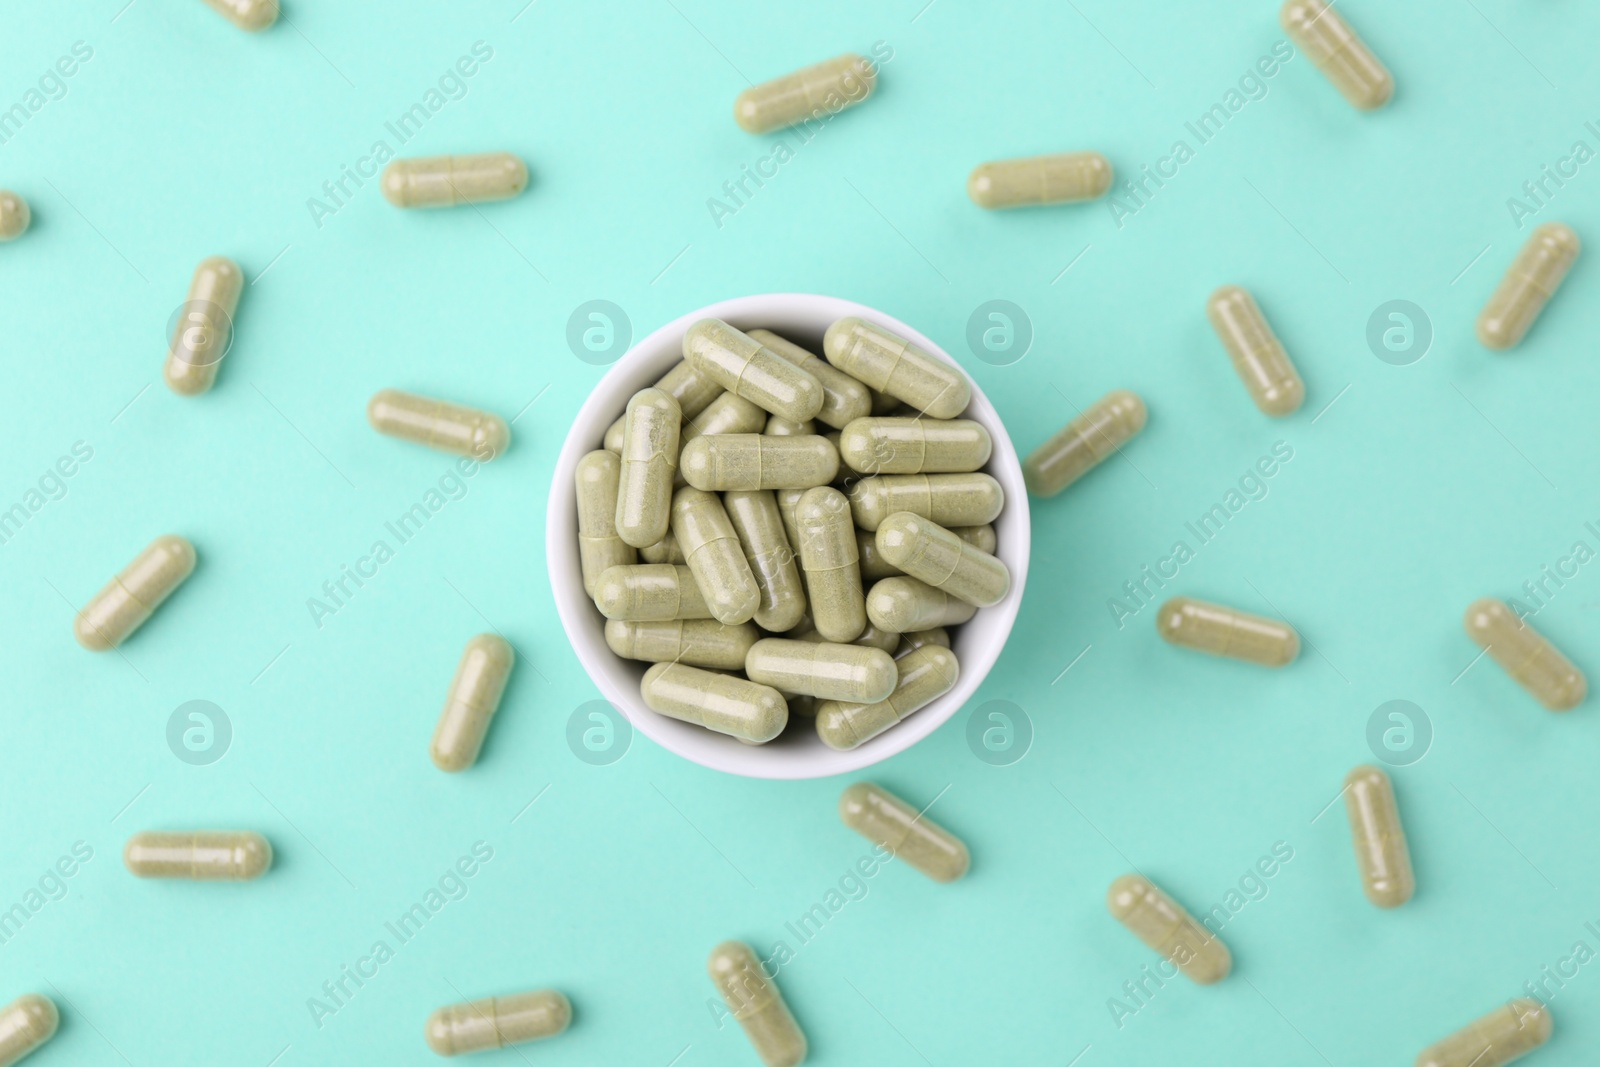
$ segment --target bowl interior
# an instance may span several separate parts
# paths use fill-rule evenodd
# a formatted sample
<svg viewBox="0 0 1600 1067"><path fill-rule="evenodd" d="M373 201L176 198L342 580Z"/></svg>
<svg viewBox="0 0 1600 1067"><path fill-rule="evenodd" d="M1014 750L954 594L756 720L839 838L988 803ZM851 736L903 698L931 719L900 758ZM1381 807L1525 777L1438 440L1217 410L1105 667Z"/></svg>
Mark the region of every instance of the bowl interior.
<svg viewBox="0 0 1600 1067"><path fill-rule="evenodd" d="M809 718L794 717L782 737L758 747L654 713L643 704L638 684L649 664L618 658L604 642L604 620L583 589L577 542L573 474L582 455L601 446L601 438L635 392L654 383L681 358L681 338L689 325L706 317L719 318L744 331L764 327L821 356L826 327L852 314L879 324L954 365L954 361L937 345L907 325L867 307L836 298L803 294L775 294L738 298L692 312L646 336L607 372L578 413L556 463L547 516L547 551L552 590L563 625L579 659L604 696L643 734L679 755L710 768L751 777L789 779L821 777L859 770L904 750L939 727L966 703L996 661L1013 625L1022 598L1030 551L1028 500L1016 451L995 410L974 382L967 417L983 424L993 438L993 455L985 470L999 481L1006 495L1005 508L996 523L997 554L1009 567L1013 584L1005 599L952 632L952 647L961 666L956 688L889 731L851 751L837 752L820 742Z"/></svg>

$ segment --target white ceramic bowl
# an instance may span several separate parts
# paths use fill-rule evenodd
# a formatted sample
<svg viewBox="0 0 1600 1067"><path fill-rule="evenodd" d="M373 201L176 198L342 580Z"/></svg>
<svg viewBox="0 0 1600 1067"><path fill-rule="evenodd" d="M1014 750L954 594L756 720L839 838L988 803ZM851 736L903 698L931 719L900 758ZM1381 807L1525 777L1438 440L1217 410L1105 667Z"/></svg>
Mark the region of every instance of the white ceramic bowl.
<svg viewBox="0 0 1600 1067"><path fill-rule="evenodd" d="M604 640L604 620L583 589L577 542L574 471L583 454L601 447L601 438L635 392L651 385L682 358L681 339L689 326L704 318L719 318L744 331L764 327L820 355L826 327L843 317L856 316L881 325L947 362L955 363L940 347L912 327L870 308L841 299L807 294L773 294L737 298L694 311L646 336L606 373L576 416L556 463L547 512L548 571L558 612L578 659L603 694L640 732L671 751L703 766L743 776L777 779L807 779L856 771L899 753L934 731L965 705L999 657L1017 615L1028 570L1030 543L1028 499L1017 455L1000 417L974 382L971 405L964 416L984 424L994 441L988 471L1005 489L1005 510L996 522L997 554L1009 568L1013 583L1007 597L952 631L953 649L961 665L958 683L953 690L890 730L854 750L842 752L824 746L813 730L791 727L780 739L757 747L650 711L640 697L639 681L649 665L616 657Z"/></svg>

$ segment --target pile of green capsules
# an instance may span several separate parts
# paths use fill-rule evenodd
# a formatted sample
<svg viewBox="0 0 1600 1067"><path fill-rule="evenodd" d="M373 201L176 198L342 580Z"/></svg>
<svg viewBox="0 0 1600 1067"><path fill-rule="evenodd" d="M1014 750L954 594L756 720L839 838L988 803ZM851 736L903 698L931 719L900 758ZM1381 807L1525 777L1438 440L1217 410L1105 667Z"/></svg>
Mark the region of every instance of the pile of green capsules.
<svg viewBox="0 0 1600 1067"><path fill-rule="evenodd" d="M853 317L834 322L824 337L825 359L765 329L745 333L715 318L698 321L684 333L682 360L652 387L637 391L598 449L582 457L574 474L584 587L605 619L607 644L620 657L653 663L640 682L644 704L659 713L756 745L774 740L797 718L812 719L823 743L847 751L876 737L954 688L960 671L947 631L1003 599L1012 585L991 525L1005 505L1002 486L982 469L990 460L993 442L983 424L961 417L971 401L971 386L962 371L875 324Z"/></svg>

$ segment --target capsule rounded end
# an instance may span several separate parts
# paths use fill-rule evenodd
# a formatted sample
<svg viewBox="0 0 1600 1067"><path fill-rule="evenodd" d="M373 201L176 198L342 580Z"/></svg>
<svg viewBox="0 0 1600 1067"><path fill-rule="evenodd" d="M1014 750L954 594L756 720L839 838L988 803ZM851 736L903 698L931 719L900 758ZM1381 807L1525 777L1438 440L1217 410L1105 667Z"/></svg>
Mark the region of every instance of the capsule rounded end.
<svg viewBox="0 0 1600 1067"><path fill-rule="evenodd" d="M692 440L683 448L678 461L678 468L684 479L690 486L705 491L716 489L714 482L716 462L711 444L703 435Z"/></svg>
<svg viewBox="0 0 1600 1067"><path fill-rule="evenodd" d="M426 1043L433 1052L441 1056L453 1056L456 1052L453 1039L453 1032L449 1015L450 1008L440 1008L432 1013L426 1021L424 1035Z"/></svg>
<svg viewBox="0 0 1600 1067"><path fill-rule="evenodd" d="M1149 881L1141 875L1131 873L1121 876L1112 882L1107 892L1107 909L1117 921L1122 921L1155 890Z"/></svg>
<svg viewBox="0 0 1600 1067"><path fill-rule="evenodd" d="M627 410L630 414L637 409L643 407L651 407L663 413L671 413L681 418L681 410L677 402L666 392L657 388L651 387L639 391L632 396L627 405Z"/></svg>
<svg viewBox="0 0 1600 1067"><path fill-rule="evenodd" d="M1303 404L1305 397L1304 383L1296 376L1288 380L1268 386L1257 395L1256 400L1259 409L1265 414L1271 417L1284 417L1297 411Z"/></svg>
<svg viewBox="0 0 1600 1067"><path fill-rule="evenodd" d="M192 543L181 535L169 534L157 538L147 550L154 555L160 555L163 569L170 569L178 582L186 579L193 571L197 563L197 553Z"/></svg>
<svg viewBox="0 0 1600 1067"><path fill-rule="evenodd" d="M754 89L747 89L737 96L734 105L734 118L737 125L746 132L756 134L767 132L771 127L762 120L760 107Z"/></svg>
<svg viewBox="0 0 1600 1067"><path fill-rule="evenodd" d="M815 726L819 739L830 748L836 751L851 751L862 743L849 724L849 719L842 704L836 701L829 701L815 707ZM854 825L849 817L845 817L845 800L841 799L841 814L848 825ZM864 790L861 795L864 803Z"/></svg>
<svg viewBox="0 0 1600 1067"><path fill-rule="evenodd" d="M260 834L251 832L245 835L237 847L236 868L235 866L237 880L253 880L262 876L271 866L273 859L273 850L269 841Z"/></svg>
<svg viewBox="0 0 1600 1067"><path fill-rule="evenodd" d="M1544 703L1548 710L1562 712L1571 710L1579 705L1585 700L1587 693L1587 684L1586 677L1574 667L1562 679L1560 683L1547 693Z"/></svg>
<svg viewBox="0 0 1600 1067"><path fill-rule="evenodd" d="M715 342L717 334L728 327L721 320L713 318L698 320L685 331L681 345L681 350L685 359L693 363L694 357L701 347Z"/></svg>
<svg viewBox="0 0 1600 1067"><path fill-rule="evenodd" d="M1463 616L1463 624L1468 636L1482 647L1486 647L1491 643L1494 632L1499 628L1507 624L1508 619L1515 623L1515 615L1504 601L1494 598L1482 598L1470 604Z"/></svg>
<svg viewBox="0 0 1600 1067"><path fill-rule="evenodd" d="M927 520L911 512L898 512L887 516L879 523L875 536L875 544L883 560L893 566L903 569L903 565L912 555L916 545L926 534Z"/></svg>
<svg viewBox="0 0 1600 1067"><path fill-rule="evenodd" d="M1354 107L1363 111L1371 111L1380 109L1389 103L1394 96L1395 82L1393 76L1385 70L1382 76L1373 80L1359 96L1348 98Z"/></svg>
<svg viewBox="0 0 1600 1067"><path fill-rule="evenodd" d="M214 384L216 364L194 364L174 355L170 354L163 367L163 381L173 393L182 396L197 396L208 392Z"/></svg>
<svg viewBox="0 0 1600 1067"><path fill-rule="evenodd" d="M117 643L82 612L75 616L73 630L75 639L80 646L90 651L99 652L112 650Z"/></svg>
<svg viewBox="0 0 1600 1067"><path fill-rule="evenodd" d="M751 621L760 603L759 591L753 582L743 589L726 589L718 591L715 595L706 596L707 606L717 621L727 626L736 626Z"/></svg>
<svg viewBox="0 0 1600 1067"><path fill-rule="evenodd" d="M1351 769L1344 778L1344 786L1348 789L1358 787L1373 787L1384 788L1389 785L1389 776L1382 769L1370 764L1362 764Z"/></svg>
<svg viewBox="0 0 1600 1067"><path fill-rule="evenodd" d="M405 160L393 160L385 167L380 178L380 188L385 199L394 207L409 207L408 185Z"/></svg>
<svg viewBox="0 0 1600 1067"><path fill-rule="evenodd" d="M1182 970L1186 977L1198 984L1207 985L1219 982L1231 973L1232 960L1231 953L1223 943L1213 935L1208 934L1209 943L1214 945L1216 951L1190 960Z"/></svg>
<svg viewBox="0 0 1600 1067"><path fill-rule="evenodd" d="M1171 643L1180 643L1180 639L1191 623L1192 607L1193 601L1185 597L1174 597L1162 604L1156 616L1156 625L1158 633L1163 639Z"/></svg>
<svg viewBox="0 0 1600 1067"><path fill-rule="evenodd" d="M1475 334L1480 344L1487 348L1495 350L1504 350L1515 346L1521 338L1521 334L1513 322L1505 317L1486 309L1478 318L1475 325Z"/></svg>
<svg viewBox="0 0 1600 1067"><path fill-rule="evenodd" d="M851 348L855 331L864 325L863 319L853 316L840 319L829 326L824 336L824 354L829 361L837 365L839 357L847 352Z"/></svg>
<svg viewBox="0 0 1600 1067"><path fill-rule="evenodd" d="M970 173L967 184L968 197L978 206L988 209L996 208L994 193L995 186L991 164L985 163L979 165Z"/></svg>
<svg viewBox="0 0 1600 1067"><path fill-rule="evenodd" d="M1248 291L1237 285L1228 284L1215 289L1208 298L1206 304L1208 315L1214 323L1222 316L1240 313L1253 305L1253 298Z"/></svg>
<svg viewBox="0 0 1600 1067"><path fill-rule="evenodd" d="M279 19L280 7L278 0L260 0L241 11L235 23L247 32L259 32L269 28Z"/></svg>
<svg viewBox="0 0 1600 1067"><path fill-rule="evenodd" d="M366 414L370 425L382 432L388 419L388 412L400 402L405 394L396 389L386 388L374 394L370 399L366 408Z"/></svg>
<svg viewBox="0 0 1600 1067"><path fill-rule="evenodd" d="M471 439L471 455L480 462L487 462L501 455L508 450L511 438L509 427L503 419L494 415L488 415L474 427Z"/></svg>
<svg viewBox="0 0 1600 1067"><path fill-rule="evenodd" d="M15 239L27 231L31 223L31 210L26 200L17 194L6 190L0 190L0 241L7 241Z"/></svg>
<svg viewBox="0 0 1600 1067"><path fill-rule="evenodd" d="M600 613L609 620L623 621L629 609L631 599L628 586L627 573L621 564L604 570L595 580L593 598Z"/></svg>
<svg viewBox="0 0 1600 1067"><path fill-rule="evenodd" d="M43 995L30 993L19 997L12 1003L9 1010L20 1015L20 1029L26 1033L30 1045L40 1044L54 1036L59 1026L60 1019L58 1010L52 1001Z"/></svg>
<svg viewBox="0 0 1600 1067"><path fill-rule="evenodd" d="M1288 0L1280 9L1279 15L1280 23L1284 30L1297 40L1309 31L1314 22L1327 10L1328 5L1321 0Z"/></svg>
<svg viewBox="0 0 1600 1067"><path fill-rule="evenodd" d="M1397 908L1408 902L1414 894L1414 881L1409 879L1405 880L1395 879L1379 879L1364 885L1364 892L1370 903L1379 908L1388 909Z"/></svg>
<svg viewBox="0 0 1600 1067"><path fill-rule="evenodd" d="M1148 421L1148 410L1146 404L1139 395L1129 390L1115 390L1104 399L1125 426L1130 436L1142 432Z"/></svg>
<svg viewBox="0 0 1600 1067"><path fill-rule="evenodd" d="M707 970L711 979L721 985L723 979L737 977L756 957L747 944L736 940L729 940L716 945L708 956Z"/></svg>
<svg viewBox="0 0 1600 1067"><path fill-rule="evenodd" d="M1534 239L1540 242L1553 254L1563 259L1569 260L1576 257L1581 252L1581 241L1576 232L1566 224L1558 222L1551 222L1539 226L1532 235Z"/></svg>
<svg viewBox="0 0 1600 1067"><path fill-rule="evenodd" d="M1508 1005L1518 1020L1521 1029L1529 1034L1536 1045L1544 1045L1553 1034L1553 1018L1548 1006L1532 998L1516 998Z"/></svg>
<svg viewBox="0 0 1600 1067"><path fill-rule="evenodd" d="M845 825L853 829L858 825L867 810L869 797L874 787L872 783L863 781L852 784L842 792L839 803L840 818Z"/></svg>
<svg viewBox="0 0 1600 1067"><path fill-rule="evenodd" d="M757 713L752 721L748 741L759 744L767 742L779 736L787 726L789 711L787 701L779 691L770 687L763 686L764 692L760 694L757 703Z"/></svg>

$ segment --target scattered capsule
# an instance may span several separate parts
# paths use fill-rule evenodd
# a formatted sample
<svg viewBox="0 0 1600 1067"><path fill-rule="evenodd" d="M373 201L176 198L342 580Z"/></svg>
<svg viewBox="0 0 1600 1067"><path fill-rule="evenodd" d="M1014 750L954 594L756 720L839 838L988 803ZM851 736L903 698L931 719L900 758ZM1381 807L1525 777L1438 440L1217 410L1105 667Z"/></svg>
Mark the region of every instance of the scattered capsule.
<svg viewBox="0 0 1600 1067"><path fill-rule="evenodd" d="M679 463L686 481L696 488L710 491L809 488L828 484L835 478L839 465L839 456L834 446L822 436L772 436L751 433L698 436L683 447Z"/></svg>
<svg viewBox="0 0 1600 1067"><path fill-rule="evenodd" d="M775 415L768 416L763 433L769 436L787 437L815 435L818 428L816 420L807 420L803 422L794 422Z"/></svg>
<svg viewBox="0 0 1600 1067"><path fill-rule="evenodd" d="M528 183L528 172L524 162L512 153L496 153L394 160L385 167L381 180L383 195L392 205L402 208L452 206L510 199L520 194Z"/></svg>
<svg viewBox="0 0 1600 1067"><path fill-rule="evenodd" d="M887 697L872 703L829 700L816 707L816 726L819 737L830 748L842 751L852 750L885 732L951 690L959 679L959 664L955 655L947 648L929 643L899 660L897 683Z"/></svg>
<svg viewBox="0 0 1600 1067"><path fill-rule="evenodd" d="M1415 881L1404 831L1389 776L1377 766L1361 765L1349 772L1345 779L1345 801L1363 890L1371 903L1382 908L1394 908L1409 901L1414 893Z"/></svg>
<svg viewBox="0 0 1600 1067"><path fill-rule="evenodd" d="M760 603L753 616L756 624L771 632L784 632L796 626L805 614L808 600L799 573L796 554L788 542L774 493L765 491L731 491L724 494L723 503L760 592Z"/></svg>
<svg viewBox="0 0 1600 1067"><path fill-rule="evenodd" d="M696 323L686 332L682 344L685 359L704 375L716 381L730 392L754 403L766 411L797 422L813 419L819 414L824 396L822 387L815 377L772 352L760 343L719 319L705 319Z"/></svg>
<svg viewBox="0 0 1600 1067"><path fill-rule="evenodd" d="M1545 1044L1553 1032L1553 1019L1547 1006L1532 998L1515 998L1423 1051L1415 1061L1416 1067L1501 1067Z"/></svg>
<svg viewBox="0 0 1600 1067"><path fill-rule="evenodd" d="M103 651L116 648L146 621L151 615L191 574L196 564L196 553L190 541L176 535L165 535L155 539L116 577L111 580L75 617L74 631L77 642L90 651Z"/></svg>
<svg viewBox="0 0 1600 1067"><path fill-rule="evenodd" d="M780 638L769 638L758 641L751 649L744 664L745 673L752 681L771 686L787 694L811 695L826 700L870 704L887 698L896 690L897 670L893 659L884 651L852 644L820 643Z"/></svg>
<svg viewBox="0 0 1600 1067"><path fill-rule="evenodd" d="M1193 919L1187 911L1142 875L1127 874L1112 882L1106 902L1110 913L1145 944L1178 967L1184 975L1199 984L1211 984L1227 976L1231 970L1231 954L1221 941Z"/></svg>
<svg viewBox="0 0 1600 1067"><path fill-rule="evenodd" d="M1542 312L1546 303L1557 291L1580 252L1581 243L1574 230L1562 223L1547 223L1536 228L1519 252L1477 320L1476 331L1480 343L1492 349L1509 349L1520 342Z"/></svg>
<svg viewBox="0 0 1600 1067"><path fill-rule="evenodd" d="M172 832L147 831L134 835L125 845L123 856L126 868L139 878L246 881L258 878L272 865L273 853L270 843L260 834L249 831L194 831Z"/></svg>
<svg viewBox="0 0 1600 1067"><path fill-rule="evenodd" d="M493 634L479 634L468 642L460 660L430 746L431 759L440 770L457 772L472 766L476 761L491 720L498 709L514 663L514 650L503 638Z"/></svg>
<svg viewBox="0 0 1600 1067"><path fill-rule="evenodd" d="M676 538L670 531L659 543L637 550L640 558L649 563L661 563L682 564L686 561L681 548Z"/></svg>
<svg viewBox="0 0 1600 1067"><path fill-rule="evenodd" d="M608 620L605 629L606 641L611 650L620 657L654 663L675 662L717 670L742 671L749 648L761 637L752 623L729 627L708 619L635 622Z"/></svg>
<svg viewBox="0 0 1600 1067"><path fill-rule="evenodd" d="M949 530L930 520L909 512L891 514L880 524L876 533L876 541L880 556L905 573L974 606L989 607L1003 599L1010 588L1010 574L1005 564L995 556L976 549Z"/></svg>
<svg viewBox="0 0 1600 1067"><path fill-rule="evenodd" d="M1147 420L1147 411L1142 399L1130 391L1118 390L1106 395L1075 418L1031 454L1022 466L1029 493L1046 499L1059 493L1103 461L1144 428Z"/></svg>
<svg viewBox="0 0 1600 1067"><path fill-rule="evenodd" d="M7 190L0 190L0 241L10 241L22 235L28 228L31 222L31 211L25 199L18 194Z"/></svg>
<svg viewBox="0 0 1600 1067"><path fill-rule="evenodd" d="M273 25L279 16L279 0L205 0L206 4L241 29L252 32L261 31Z"/></svg>
<svg viewBox="0 0 1600 1067"><path fill-rule="evenodd" d="M1258 408L1270 417L1281 417L1296 411L1304 401L1304 386L1292 362L1249 292L1237 286L1223 286L1212 293L1207 306L1208 318L1231 359L1235 370Z"/></svg>
<svg viewBox="0 0 1600 1067"><path fill-rule="evenodd" d="M915 418L869 418L856 419L843 429L839 446L840 457L851 469L867 474L963 473L977 471L987 463L992 453L992 440L987 430L976 421Z"/></svg>
<svg viewBox="0 0 1600 1067"><path fill-rule="evenodd" d="M671 510L673 531L682 546L688 565L714 617L726 625L735 625L751 620L760 604L760 593L751 569L721 500L713 494L693 488L683 488L674 495Z"/></svg>
<svg viewBox="0 0 1600 1067"><path fill-rule="evenodd" d="M859 54L847 53L837 57L747 89L736 98L734 113L737 124L747 132L757 134L832 116L867 99L875 88L876 66Z"/></svg>
<svg viewBox="0 0 1600 1067"><path fill-rule="evenodd" d="M1300 643L1296 631L1288 623L1250 614L1225 606L1178 597L1163 604L1157 617L1158 634L1168 642L1214 655L1239 659L1270 667L1283 667L1297 658Z"/></svg>
<svg viewBox="0 0 1600 1067"><path fill-rule="evenodd" d="M385 389L372 396L367 408L368 421L379 433L407 440L439 450L472 458L487 463L507 450L510 442L510 429L499 415L393 389Z"/></svg>
<svg viewBox="0 0 1600 1067"><path fill-rule="evenodd" d="M715 947L707 963L710 978L766 1067L796 1067L806 1059L807 1042L773 981L764 972L762 963L746 944L736 941L727 941Z"/></svg>
<svg viewBox="0 0 1600 1067"><path fill-rule="evenodd" d="M866 620L856 538L848 502L839 491L826 487L807 490L796 510L800 563L805 576L810 608L816 628L827 640L842 643L854 641L865 628Z"/></svg>
<svg viewBox="0 0 1600 1067"><path fill-rule="evenodd" d="M690 423L725 392L720 385L702 375L686 362L681 360L652 387L666 393L678 402L683 420ZM615 420L606 432L602 447L620 453L624 434L625 415ZM687 426L683 432L687 441Z"/></svg>
<svg viewBox="0 0 1600 1067"><path fill-rule="evenodd" d="M970 868L970 853L962 841L892 793L871 782L859 782L848 787L840 797L840 818L846 826L891 852L897 860L902 860L937 882L948 883L961 878Z"/></svg>
<svg viewBox="0 0 1600 1067"><path fill-rule="evenodd" d="M948 528L984 525L994 521L1004 508L1004 490L992 476L981 473L923 474L873 476L864 478L851 488L850 499L856 525L874 532L885 518L897 512L913 512Z"/></svg>
<svg viewBox="0 0 1600 1067"><path fill-rule="evenodd" d="M904 633L960 624L972 619L977 607L907 575L880 579L869 591L866 598L866 613L872 624L885 631Z"/></svg>
<svg viewBox="0 0 1600 1067"><path fill-rule="evenodd" d="M931 418L954 419L965 411L971 399L970 383L960 369L924 351L909 341L859 318L847 317L832 324L824 336L824 351L831 364L874 389L887 393Z"/></svg>
<svg viewBox="0 0 1600 1067"><path fill-rule="evenodd" d="M1548 709L1554 711L1570 711L1584 700L1587 690L1586 676L1545 638L1517 616L1503 601L1485 597L1470 605L1463 619L1467 634L1518 683Z"/></svg>
<svg viewBox="0 0 1600 1067"><path fill-rule="evenodd" d="M783 359L812 375L822 387L824 400L815 419L837 430L857 418L870 414L872 409L872 394L866 385L838 369L808 350L766 330L749 330L749 336Z"/></svg>
<svg viewBox="0 0 1600 1067"><path fill-rule="evenodd" d="M950 638L947 631L941 626L933 629L902 634L894 654L897 660L902 659L910 653L926 645L931 644L946 648L950 648Z"/></svg>
<svg viewBox="0 0 1600 1067"><path fill-rule="evenodd" d="M557 1035L567 1029L571 1020L571 1006L566 996L556 990L540 990L440 1007L427 1019L424 1036L431 1050L442 1056L496 1049Z"/></svg>
<svg viewBox="0 0 1600 1067"><path fill-rule="evenodd" d="M1393 77L1327 0L1288 0L1280 10L1280 22L1297 49L1307 55L1351 105L1362 110L1378 109L1391 99L1394 88Z"/></svg>
<svg viewBox="0 0 1600 1067"><path fill-rule="evenodd" d="M59 1027L59 1013L53 1002L47 997L37 994L24 994L0 1010L0 1067L8 1067L19 1062L51 1039Z"/></svg>
<svg viewBox="0 0 1600 1067"><path fill-rule="evenodd" d="M235 262L225 257L212 257L202 261L194 273L185 303L180 309L163 369L164 380L173 392L187 396L203 394L212 387L221 361L229 350L233 335L233 321L244 283L242 271Z"/></svg>
<svg viewBox="0 0 1600 1067"><path fill-rule="evenodd" d="M597 578L594 598L598 609L608 620L638 622L711 619L711 610L688 565L663 564L621 565L610 568Z"/></svg>
<svg viewBox="0 0 1600 1067"><path fill-rule="evenodd" d="M579 551L585 590L591 597L595 597L595 584L600 575L612 566L636 564L638 552L618 536L615 519L620 480L621 463L618 454L601 449L590 452L580 459L575 470Z"/></svg>
<svg viewBox="0 0 1600 1067"><path fill-rule="evenodd" d="M967 184L969 196L981 208L996 209L1035 205L1044 205L1095 199L1107 193L1113 178L1113 168L1107 159L1099 152L1076 152L989 162L981 164L972 171Z"/></svg>
<svg viewBox="0 0 1600 1067"><path fill-rule="evenodd" d="M779 736L787 723L788 709L784 697L776 689L745 679L678 663L659 663L647 670L641 682L641 695L647 706L658 713L753 743L763 743Z"/></svg>
<svg viewBox="0 0 1600 1067"><path fill-rule="evenodd" d="M621 474L615 526L623 541L637 549L660 542L670 529L673 486L679 452L681 420L677 403L664 392L651 388L636 393L627 404L624 441L621 456Z"/></svg>
<svg viewBox="0 0 1600 1067"><path fill-rule="evenodd" d="M889 563L878 550L874 531L856 530L860 571L864 582L874 582L878 580L903 574L900 570Z"/></svg>

